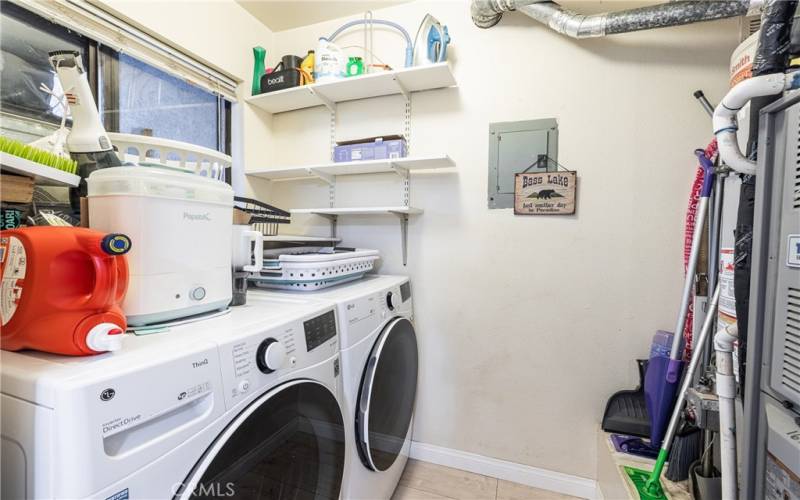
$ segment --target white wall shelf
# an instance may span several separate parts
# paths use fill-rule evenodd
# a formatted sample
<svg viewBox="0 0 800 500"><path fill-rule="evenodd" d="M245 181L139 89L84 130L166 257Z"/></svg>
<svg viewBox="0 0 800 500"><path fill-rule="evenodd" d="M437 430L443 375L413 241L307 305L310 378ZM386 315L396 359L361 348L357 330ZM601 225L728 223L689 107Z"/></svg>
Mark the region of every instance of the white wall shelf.
<svg viewBox="0 0 800 500"><path fill-rule="evenodd" d="M247 98L247 102L270 113L278 113L324 105L333 111L336 103L389 95L403 94L408 99L409 93L453 86L457 83L448 62L433 64L379 72L327 82L318 83L261 94Z"/></svg>
<svg viewBox="0 0 800 500"><path fill-rule="evenodd" d="M294 214L314 214L322 216L359 215L418 215L423 213L423 209L403 206L395 207L365 207L343 208L321 208L293 209L289 211Z"/></svg>
<svg viewBox="0 0 800 500"><path fill-rule="evenodd" d="M455 163L448 155L426 157L411 157L391 159L332 163L250 171L246 175L276 181L286 180L305 179L311 177L324 177L332 176L398 172L398 168L410 171L419 170L427 170L454 167Z"/></svg>
<svg viewBox="0 0 800 500"><path fill-rule="evenodd" d="M78 186L80 180L79 176L13 155L2 152L0 152L0 170L3 172L17 174L33 178L36 184L51 186L67 186L74 187Z"/></svg>
<svg viewBox="0 0 800 500"><path fill-rule="evenodd" d="M270 242L284 243L288 242L307 243L328 243L332 242L337 243L341 241L341 238L321 237L302 235L280 234L278 235L266 236L262 237L265 243Z"/></svg>

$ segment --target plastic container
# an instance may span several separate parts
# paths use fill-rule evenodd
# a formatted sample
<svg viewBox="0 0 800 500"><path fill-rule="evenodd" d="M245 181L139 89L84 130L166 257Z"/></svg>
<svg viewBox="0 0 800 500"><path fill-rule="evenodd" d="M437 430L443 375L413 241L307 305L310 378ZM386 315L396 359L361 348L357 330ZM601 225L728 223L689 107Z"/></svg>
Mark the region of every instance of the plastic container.
<svg viewBox="0 0 800 500"><path fill-rule="evenodd" d="M315 50L309 50L306 56L303 60L300 66L301 70L302 70L311 77L310 80L305 82L307 84L314 83L316 77L315 74Z"/></svg>
<svg viewBox="0 0 800 500"><path fill-rule="evenodd" d="M315 52L315 78L317 82L332 81L342 78L345 73L347 58L338 46L324 38L320 38L318 46Z"/></svg>
<svg viewBox="0 0 800 500"><path fill-rule="evenodd" d="M673 334L669 332L658 330L654 336L651 345L650 356L651 358L655 356L669 357L673 339Z"/></svg>
<svg viewBox="0 0 800 500"><path fill-rule="evenodd" d="M666 375L670 362L670 355L673 333L658 330L654 336L651 345L651 351L645 378L645 402L650 422L650 446L657 449L661 445L672 410L676 396L677 384L666 382Z"/></svg>
<svg viewBox="0 0 800 500"><path fill-rule="evenodd" d="M0 336L2 349L14 351L28 349L67 355L87 355L120 349L122 336L127 326L120 305L125 295L129 278L127 260L124 254L131 249L131 241L127 236L71 227L47 227L41 226L0 231L0 269L2 273L2 329Z"/></svg>
<svg viewBox="0 0 800 500"><path fill-rule="evenodd" d="M130 286L122 306L130 325L137 326L156 324L227 307L231 299L231 289L233 189L226 182L159 168L137 167L115 167L95 171L88 177L89 225L96 230L129 234L136 243L128 256L130 267Z"/></svg>

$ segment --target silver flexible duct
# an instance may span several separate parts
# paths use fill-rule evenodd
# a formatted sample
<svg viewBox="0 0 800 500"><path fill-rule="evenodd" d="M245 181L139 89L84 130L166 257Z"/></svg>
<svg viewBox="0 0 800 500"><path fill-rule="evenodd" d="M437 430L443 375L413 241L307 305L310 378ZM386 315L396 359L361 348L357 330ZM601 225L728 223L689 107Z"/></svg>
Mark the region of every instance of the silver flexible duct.
<svg viewBox="0 0 800 500"><path fill-rule="evenodd" d="M708 21L745 15L758 9L763 0L728 0L694 1L681 0L658 5L601 14L583 15L565 9L555 2L535 0L472 0L471 11L473 21L478 27L489 28L498 23L504 12L517 10L561 33L574 38L587 38Z"/></svg>

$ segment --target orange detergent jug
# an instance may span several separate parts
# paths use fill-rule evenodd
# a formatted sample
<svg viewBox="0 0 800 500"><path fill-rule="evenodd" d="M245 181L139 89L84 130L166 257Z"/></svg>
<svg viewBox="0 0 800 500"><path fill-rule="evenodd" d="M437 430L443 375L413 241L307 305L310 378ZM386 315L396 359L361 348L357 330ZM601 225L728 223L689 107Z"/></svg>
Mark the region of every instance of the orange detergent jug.
<svg viewBox="0 0 800 500"><path fill-rule="evenodd" d="M2 279L0 302L0 316L2 323L0 334L0 348L13 351L29 349L68 355L88 355L120 349L122 336L127 326L120 304L126 292L128 281L128 267L125 255L130 249L131 243L127 235L109 234L84 228L83 227L29 227L0 231L0 272Z"/></svg>

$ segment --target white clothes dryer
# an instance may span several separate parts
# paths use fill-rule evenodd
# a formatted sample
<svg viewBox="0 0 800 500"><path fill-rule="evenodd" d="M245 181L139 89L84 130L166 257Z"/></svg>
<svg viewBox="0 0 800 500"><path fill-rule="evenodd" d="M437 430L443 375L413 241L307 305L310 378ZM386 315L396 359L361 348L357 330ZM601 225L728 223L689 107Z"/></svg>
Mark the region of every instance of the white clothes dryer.
<svg viewBox="0 0 800 500"><path fill-rule="evenodd" d="M144 336L126 336L122 350L97 356L76 358L29 352L1 352L0 357L2 380L2 499L82 498L103 499L237 498L250 499L340 498L346 457L345 446L346 423L340 403L339 344L334 308L329 304L278 298L248 297L248 305L234 308L228 315L177 327L168 332Z"/></svg>
<svg viewBox="0 0 800 500"><path fill-rule="evenodd" d="M305 298L309 300L328 300L336 304L340 335L343 394L342 400L346 421L347 446L347 460L342 498L357 500L389 499L395 490L408 458L411 439L418 373L418 354L416 334L413 323L413 309L410 284L407 277L397 276L367 275L362 280L313 292L254 292L275 297Z"/></svg>

